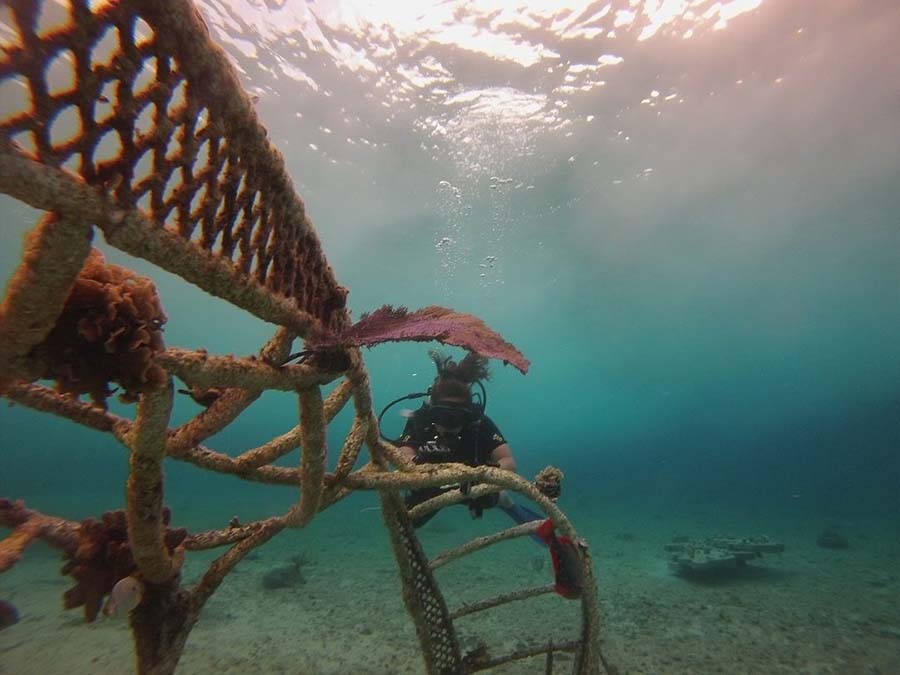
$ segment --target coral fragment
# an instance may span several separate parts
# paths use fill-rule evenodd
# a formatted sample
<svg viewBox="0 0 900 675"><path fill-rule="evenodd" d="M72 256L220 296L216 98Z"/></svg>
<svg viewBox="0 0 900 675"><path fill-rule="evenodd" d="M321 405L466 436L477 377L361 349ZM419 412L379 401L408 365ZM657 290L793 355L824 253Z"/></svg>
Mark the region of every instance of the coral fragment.
<svg viewBox="0 0 900 675"><path fill-rule="evenodd" d="M102 254L95 249L90 254L67 300L62 313L47 338L32 350L30 358L40 366L41 378L55 380L58 391L77 396L88 393L95 404L105 407L105 401L112 393L109 383L117 383L123 389L120 398L123 402L134 402L141 393L162 385L166 377L165 371L153 362L154 356L165 349L161 331L167 319L152 281L118 265L107 264Z"/></svg>

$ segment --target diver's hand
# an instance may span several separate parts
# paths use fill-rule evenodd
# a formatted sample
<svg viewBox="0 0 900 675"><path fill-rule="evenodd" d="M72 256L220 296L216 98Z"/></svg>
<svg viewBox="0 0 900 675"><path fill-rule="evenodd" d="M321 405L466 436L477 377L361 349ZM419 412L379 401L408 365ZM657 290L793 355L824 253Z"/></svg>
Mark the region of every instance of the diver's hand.
<svg viewBox="0 0 900 675"><path fill-rule="evenodd" d="M481 518L484 510L497 506L499 499L499 493L491 493L469 500L468 503L469 510L473 518Z"/></svg>

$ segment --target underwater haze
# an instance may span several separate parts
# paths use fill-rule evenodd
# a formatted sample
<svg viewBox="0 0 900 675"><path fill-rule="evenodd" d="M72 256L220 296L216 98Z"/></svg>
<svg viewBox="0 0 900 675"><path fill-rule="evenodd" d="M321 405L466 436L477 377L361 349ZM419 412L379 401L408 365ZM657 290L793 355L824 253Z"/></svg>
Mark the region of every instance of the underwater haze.
<svg viewBox="0 0 900 675"><path fill-rule="evenodd" d="M551 463L566 474L560 504L594 550L604 612L604 645L622 673L900 673L900 43L900 4L893 0L673 0L401 1L199 0L213 39L226 49L301 194L338 281L348 287L353 318L385 304L418 308L434 304L477 315L531 359L528 375L493 361L486 410L506 436L525 478ZM180 672L424 672L394 573L376 573L367 555L388 571L393 565L373 494L363 494L322 513L307 530L283 535L223 588L224 597L191 639ZM22 407L0 408L0 494L55 515L81 519L123 505L128 455L114 440ZM0 635L0 657L14 672L131 672L125 624L86 628L59 606L58 558L38 546L16 570L0 577L0 597L12 597L24 620ZM275 329L147 263L110 248L96 236L108 259L154 277L167 315L166 345L244 355L256 352ZM166 489L175 522L196 529L224 526L235 511L246 521L284 510L297 498L293 489L253 485L171 462ZM757 563L764 572L705 585L668 572L662 545L674 536L723 532L731 535L768 534L786 543L786 553ZM384 344L365 351L376 409L405 394L427 389L435 373L425 344ZM291 429L298 415L293 397L269 393L209 445L233 455ZM0 263L5 281L12 275L37 212L4 196L0 202ZM301 549L314 560L302 594L269 596L250 578ZM504 517L492 512L473 525L461 509L420 530L425 546L498 528ZM265 630L275 640L255 662L222 643L261 640L254 631L266 613L284 611L298 623ZM522 540L512 552L478 558L489 576L536 565L534 546ZM851 545L838 553L815 544L823 528L839 528ZM351 419L342 413L329 433L330 455L336 457ZM514 635L541 618L524 608L504 625ZM399 405L385 416L384 432L396 437L404 424ZM373 627L385 606L397 612L394 634ZM28 660L51 643L68 662ZM187 397L176 402L176 423L197 412ZM303 594L330 599L331 610L311 610ZM496 672L543 672L541 663ZM104 650L101 671L91 666L97 648ZM393 657L366 659L385 647ZM29 613L42 617L24 632Z"/></svg>

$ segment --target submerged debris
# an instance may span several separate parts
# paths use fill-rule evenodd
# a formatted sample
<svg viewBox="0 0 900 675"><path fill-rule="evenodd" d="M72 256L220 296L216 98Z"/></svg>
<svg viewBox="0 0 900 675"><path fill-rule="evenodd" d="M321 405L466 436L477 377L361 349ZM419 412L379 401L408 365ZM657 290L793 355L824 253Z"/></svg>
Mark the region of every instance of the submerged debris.
<svg viewBox="0 0 900 675"><path fill-rule="evenodd" d="M472 647L463 657L463 662L468 668L473 669L490 661L490 653L487 644L482 639L476 639Z"/></svg>
<svg viewBox="0 0 900 675"><path fill-rule="evenodd" d="M817 538L817 545L824 548L835 549L843 549L849 547L849 543L845 536L840 533L836 528L830 527L822 531Z"/></svg>
<svg viewBox="0 0 900 675"><path fill-rule="evenodd" d="M262 583L263 587L270 590L293 587L305 584L306 580L302 572L302 567L308 564L308 558L303 554L291 557L289 564L271 569L264 574L262 578Z"/></svg>
<svg viewBox="0 0 900 675"><path fill-rule="evenodd" d="M681 535L674 538L672 542L664 547L669 554L668 561L670 569L677 574L688 576L693 575L703 575L722 570L742 567L750 560L762 557L765 553L782 553L785 547L783 543L771 541L767 536L755 536L738 538L716 535L700 540L693 540Z"/></svg>
<svg viewBox="0 0 900 675"><path fill-rule="evenodd" d="M19 616L15 607L9 603L3 600L0 600L0 630L10 627L19 621Z"/></svg>

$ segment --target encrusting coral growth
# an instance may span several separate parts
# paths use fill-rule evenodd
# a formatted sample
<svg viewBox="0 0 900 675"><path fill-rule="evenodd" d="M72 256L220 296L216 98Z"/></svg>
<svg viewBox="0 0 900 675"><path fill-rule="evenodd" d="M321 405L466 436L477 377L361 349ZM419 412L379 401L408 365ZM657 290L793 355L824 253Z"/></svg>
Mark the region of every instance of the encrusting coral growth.
<svg viewBox="0 0 900 675"><path fill-rule="evenodd" d="M112 393L110 383L118 384L122 390L119 398L124 402L134 402L141 393L161 385L166 379L165 371L152 360L165 349L161 331L167 319L152 281L118 265L107 264L102 254L94 248L89 256L69 295L62 313L49 336L32 350L30 357L40 364L41 378L55 380L59 392L77 396L88 393L96 404L105 407L105 401Z"/></svg>
<svg viewBox="0 0 900 675"><path fill-rule="evenodd" d="M72 577L76 584L63 594L64 609L83 607L86 620L90 622L95 620L103 604L104 599L121 579L130 576L140 576L129 542L126 513L122 510L105 512L100 519L89 518L79 523L44 515L27 508L23 502L0 498L0 526L11 527L14 532L0 542L0 571L6 570L16 563L26 547L34 540L39 538L62 551L65 559L61 573ZM161 511L165 528L164 539L167 550L177 558L183 554L183 545L188 535L187 529L168 529L171 513L167 507Z"/></svg>
<svg viewBox="0 0 900 675"><path fill-rule="evenodd" d="M563 473L560 469L552 466L548 466L541 470L536 477L535 481L535 485L539 491L550 499L555 501L560 496Z"/></svg>
<svg viewBox="0 0 900 675"><path fill-rule="evenodd" d="M95 620L103 604L104 599L121 579L135 574L138 570L129 545L125 511L118 510L104 513L100 520L88 519L82 522L77 534L78 544L74 550L66 551L67 561L61 570L63 574L71 576L77 583L64 593L64 608L71 609L83 606L86 620L90 622ZM174 554L187 536L187 529L165 529L165 544L170 554ZM165 526L169 523L170 513L167 507L163 512Z"/></svg>

